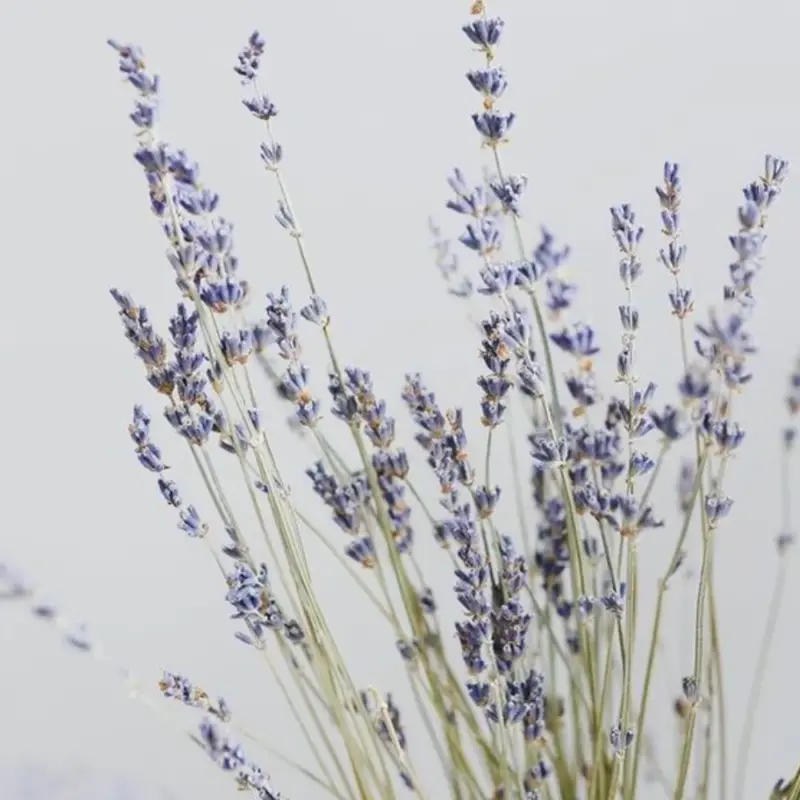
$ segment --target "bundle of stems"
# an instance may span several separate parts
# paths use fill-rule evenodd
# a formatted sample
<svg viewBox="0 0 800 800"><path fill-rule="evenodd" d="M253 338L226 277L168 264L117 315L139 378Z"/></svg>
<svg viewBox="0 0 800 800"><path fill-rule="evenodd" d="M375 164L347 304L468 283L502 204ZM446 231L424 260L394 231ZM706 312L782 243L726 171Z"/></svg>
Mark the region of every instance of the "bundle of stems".
<svg viewBox="0 0 800 800"><path fill-rule="evenodd" d="M159 83L138 47L112 42L125 80L135 89L136 161L145 175L151 209L163 232L180 299L165 336L129 293L112 289L121 321L167 422L187 449L214 513L206 517L183 499L183 482L164 462L149 412L137 403L129 429L138 460L154 478L179 527L215 560L238 638L262 661L304 739L304 753L288 755L242 728L231 708L182 675L166 672L157 685L162 694L204 712L192 738L241 788L260 798L280 797L253 754L293 766L303 782L302 796L370 800L417 797L625 800L663 795L674 800L743 797L755 712L784 589L791 547L790 460L796 436L790 420L800 407L800 360L791 371L787 400L789 420L781 434L782 526L775 540L778 570L739 750L731 761L713 557L735 501L725 493L733 454L749 443L735 416L757 352L750 333L766 237L767 214L789 170L786 161L767 155L762 175L745 186L729 241L733 253L720 299L699 321L683 269L690 260L681 235L681 169L668 161L655 192L662 224L658 263L675 281L667 299L679 342L674 384L663 390L637 376L649 367L638 340L640 313L635 290L646 269L641 252L644 230L630 204L611 208L609 232L618 250L620 346L609 388L602 393L596 330L575 317L576 286L564 271L571 252L544 228L534 243L522 226L527 177L509 171L504 157L516 114L501 110L507 78L498 58L505 23L477 0L462 30L478 57L466 77L481 99L472 119L485 161L477 184L456 168L447 207L464 226L456 244L474 259L475 273L465 272L453 245L432 222L437 266L470 323L467 334L480 353L478 408L442 406L420 374L406 374L401 399L416 430L408 452L397 441L395 420L367 370L350 365L335 338L334 318L318 288L305 232L290 198L275 105L258 80L266 42L254 32L235 62L247 110L264 129L260 157L276 192L276 220L293 240L308 295L297 310L285 285L267 296L258 319L245 314L253 294L236 258L231 224L217 213L220 197L202 182L197 164L162 138L158 128ZM392 633L414 708L402 711L380 674L366 687L353 677L360 655L338 640L308 554L321 546ZM700 551L699 570L687 579L694 607L691 665L674 679L678 763L663 763L663 725L651 726L654 683L670 587L683 574L690 545ZM333 526L325 529L293 497L289 472L277 442L274 405L284 403L309 452L307 476ZM650 608L644 608L639 555L656 531L672 543ZM455 619L430 588L430 564L417 553L424 537L439 543L458 611ZM654 491L666 465L682 457L676 521L667 525L654 509ZM327 354L326 401L303 357L302 342L320 336ZM800 800L800 773L775 785L772 797ZM9 596L29 599L35 615L55 621L20 583L10 583ZM501 498L514 506L515 530L506 534L498 520ZM85 652L102 653L94 642L68 639ZM246 506L234 502L229 484L235 478ZM334 446L335 429L346 432L345 447ZM511 474L503 492L493 477Z"/></svg>

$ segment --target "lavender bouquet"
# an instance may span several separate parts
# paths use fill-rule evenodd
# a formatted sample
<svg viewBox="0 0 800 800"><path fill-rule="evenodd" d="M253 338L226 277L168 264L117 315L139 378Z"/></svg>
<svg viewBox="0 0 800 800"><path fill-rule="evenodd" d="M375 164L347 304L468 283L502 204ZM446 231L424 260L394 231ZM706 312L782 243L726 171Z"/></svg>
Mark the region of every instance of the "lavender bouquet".
<svg viewBox="0 0 800 800"><path fill-rule="evenodd" d="M522 224L521 207L528 178L506 171L502 157L516 118L502 107L507 75L497 61L505 24L476 0L462 33L478 55L467 79L479 98L472 120L485 160L477 183L458 168L450 176L448 208L462 223L457 245L474 259L475 271L465 271L454 247L432 222L436 259L448 293L464 304L481 363L479 408L444 407L421 374L407 374L401 398L416 429L409 451L398 443L392 405L377 393L368 370L350 365L336 343L329 309L317 288L303 230L289 196L276 120L278 108L258 80L266 41L253 32L233 67L244 89L243 107L264 127L260 156L277 194L277 222L293 240L308 290L296 306L285 285L255 302L233 249L232 225L217 213L221 198L202 182L197 163L162 139L157 127L159 83L138 47L112 42L122 74L137 94L130 118L136 130L135 158L145 177L151 209L162 230L180 299L163 335L144 307L122 290L111 289L121 322L165 419L191 454L207 496L195 505L183 499L185 481L166 465L145 404L135 406L128 430L139 462L150 473L184 534L206 546L219 567L237 638L269 665L272 689L283 694L306 739L304 753L279 756L238 724L236 712L182 675L166 672L157 684L161 694L200 710L193 739L239 788L265 800L282 796L267 777L265 759L278 758L298 771L304 797L375 800L395 797L546 800L741 797L759 691L784 587L791 532L788 473L796 432L788 423L782 432L784 525L776 539L778 571L739 750L732 759L725 718L724 673L713 573L716 538L735 500L726 494L726 472L746 433L735 420L738 394L748 388L755 347L748 328L765 244L767 215L789 170L786 161L767 155L762 175L745 187L729 240L732 253L726 284L715 307L700 315L682 273L688 250L681 237L679 164L666 163L656 193L662 225L658 262L675 281L669 299L681 343L674 384L663 390L637 378L637 284L643 273L642 228L629 204L610 209L609 232L618 248L620 346L614 374L600 377L593 360L600 350L593 328L572 317L577 287L564 271L570 252L544 228L534 244ZM320 599L308 553L310 545L327 547L344 579L357 586L394 638L413 707L403 710L379 674L365 687L353 677L359 653L334 635L330 611ZM685 582L695 608L691 672L670 677L676 688L677 764L664 765L648 715L669 587L684 573L690 540L700 543L699 570ZM322 531L294 497L275 442L275 403L292 407L290 422L309 454L306 475L333 525ZM639 552L658 528L673 552L661 572L650 629L641 624ZM684 457L678 496L680 523L666 526L650 501L663 464ZM420 539L436 541L451 577L452 597L435 597L416 547ZM529 462L519 464L510 448L512 486L494 485L504 427L514 443L528 442ZM313 336L324 342L328 372L311 371L300 346ZM789 418L800 408L800 362L791 373L787 401ZM800 774L774 786L771 797L800 800ZM517 527L501 529L496 512L502 502L515 506ZM26 587L10 582L9 597L32 598ZM30 601L36 615L56 622L59 615ZM70 634L71 644L93 653L93 643ZM231 475L245 504L231 496Z"/></svg>

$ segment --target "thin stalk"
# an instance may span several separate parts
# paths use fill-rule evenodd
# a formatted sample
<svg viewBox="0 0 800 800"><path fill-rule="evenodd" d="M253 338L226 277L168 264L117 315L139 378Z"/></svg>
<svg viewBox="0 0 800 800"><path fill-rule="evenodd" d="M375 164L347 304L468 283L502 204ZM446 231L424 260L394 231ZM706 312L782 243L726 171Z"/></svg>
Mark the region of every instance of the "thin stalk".
<svg viewBox="0 0 800 800"><path fill-rule="evenodd" d="M776 629L785 589L788 567L787 548L778 544L779 559L778 574L773 589L768 611L766 625L759 650L759 654L747 701L744 724L736 758L737 767L734 783L737 800L743 796L756 714L766 673L769 654ZM782 533L789 534L792 529L792 497L790 481L790 461L791 443L784 442L781 455L781 517ZM796 777L794 790L800 791L800 785Z"/></svg>
<svg viewBox="0 0 800 800"><path fill-rule="evenodd" d="M593 758L591 766L591 777L589 789L588 800L594 800L596 796L600 800L610 795L606 786L607 777L604 750L605 739L601 736L597 736L596 739ZM613 649L609 638L606 650L601 696L599 709L601 714L598 724L599 729L603 729L604 712L607 698L610 693Z"/></svg>
<svg viewBox="0 0 800 800"><path fill-rule="evenodd" d="M737 765L733 784L737 800L744 797L745 782L755 724L755 718L763 687L770 650L773 642L785 589L788 572L788 558L781 556L777 576L770 600L765 629L762 636L756 667L748 696L741 738L737 751L736 761Z"/></svg>
<svg viewBox="0 0 800 800"><path fill-rule="evenodd" d="M514 432L514 425L513 404L509 404L506 423L508 436L507 444L509 449L510 462L514 484L514 493L516 510L526 559L526 563L533 553L533 549L531 545L525 510L524 496L519 468L519 464L516 449L516 438Z"/></svg>
<svg viewBox="0 0 800 800"><path fill-rule="evenodd" d="M698 592L695 616L695 641L693 671L693 678L699 683L699 677L702 673L703 660L705 599L708 583L708 577L711 566L713 547L714 528L712 526L704 537L701 567L698 584ZM692 756L692 745L697 719L697 710L693 703L686 724L686 729L677 782L674 796L676 800L682 800L684 793L690 764Z"/></svg>
<svg viewBox="0 0 800 800"><path fill-rule="evenodd" d="M696 473L687 511L668 567L659 584L650 642L639 713L633 745L634 749L632 779L630 785L630 791L635 795L642 748L644 725L648 704L657 650L665 596L669 583L683 560L683 551L693 512L701 488L703 467L709 456L709 450L705 449Z"/></svg>
<svg viewBox="0 0 800 800"><path fill-rule="evenodd" d="M714 669L714 662L711 658L706 667L710 701L712 705L707 714L702 743L702 756L699 766L699 775L697 788L695 796L697 800L707 800L709 787L711 765L713 758L713 739L715 698ZM707 601L710 607L711 597L710 591L707 595Z"/></svg>
<svg viewBox="0 0 800 800"><path fill-rule="evenodd" d="M709 596L709 608L714 679L716 686L716 699L717 723L719 731L719 782L720 800L724 800L728 797L727 786L727 737L725 732L727 731L725 706L721 649L719 638L719 626L715 594L713 588L713 576L712 574Z"/></svg>
<svg viewBox="0 0 800 800"><path fill-rule="evenodd" d="M701 506L702 539L703 547L695 616L695 641L692 678L695 683L698 700L702 694L703 665L705 630L705 614L706 608L705 599L712 572L715 526L709 523L704 502ZM682 800L693 751L692 746L696 725L697 709L693 702L687 722L683 751L681 757L675 800ZM728 454L723 454L717 478L715 482L718 492L722 490L726 468L728 463ZM698 469L698 476L702 482L702 470ZM707 445L704 452L708 452L711 445ZM718 398L717 406L722 401Z"/></svg>
<svg viewBox="0 0 800 800"><path fill-rule="evenodd" d="M633 536L628 543L628 551L626 580L628 584L628 599L626 603L625 616L626 637L627 647L626 660L623 664L623 685L621 693L621 708L619 720L620 729L620 735L625 738L628 727L632 689L633 650L635 629L635 606L637 574L637 546ZM624 759L624 754L615 754L613 760L608 794L609 800L613 800L617 793L617 783Z"/></svg>
<svg viewBox="0 0 800 800"><path fill-rule="evenodd" d="M261 652L272 673L273 677L284 696L294 719L298 720L305 738L317 762L330 783L335 784L323 761L316 744L291 697L288 688L279 673L277 668L265 648ZM345 792L351 795L354 791L341 765L341 760L325 730L310 700L298 683L298 689L304 697L304 699L336 769L344 787Z"/></svg>

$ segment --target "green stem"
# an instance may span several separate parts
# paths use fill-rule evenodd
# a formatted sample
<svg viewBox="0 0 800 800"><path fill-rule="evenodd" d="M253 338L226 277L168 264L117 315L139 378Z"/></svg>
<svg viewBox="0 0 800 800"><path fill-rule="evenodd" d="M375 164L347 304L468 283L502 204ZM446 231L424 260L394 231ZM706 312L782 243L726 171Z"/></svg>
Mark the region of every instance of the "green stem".
<svg viewBox="0 0 800 800"><path fill-rule="evenodd" d="M709 453L707 448L703 453L695 476L692 492L682 526L668 567L660 582L656 605L640 707L634 742L634 763L631 784L631 790L635 796L642 747L644 727L659 637L665 593L671 580L683 559L683 549L691 521L692 513L701 489L703 468Z"/></svg>
<svg viewBox="0 0 800 800"><path fill-rule="evenodd" d="M588 800L595 800L595 796L600 799L610 796L606 784L608 777L606 769L605 750L605 738L597 735L591 767L591 776ZM602 730L605 714L606 701L610 693L611 679L611 668L613 660L613 650L610 637L606 650L604 670L599 710L599 717L596 717L596 727Z"/></svg>
<svg viewBox="0 0 800 800"><path fill-rule="evenodd" d="M620 735L624 738L628 729L632 688L633 649L635 630L635 606L637 574L637 551L635 538L632 536L628 544L627 573L627 599L625 613L627 650L626 659L623 665L623 685L621 703L621 709L618 723L620 727ZM625 753L614 755L608 793L609 800L613 800L617 793L617 783L620 771L624 762Z"/></svg>
<svg viewBox="0 0 800 800"><path fill-rule="evenodd" d="M700 683L702 674L704 647L705 607L705 601L713 550L714 529L712 526L704 536L702 557L695 614L695 638L693 672L692 678L696 683L699 699ZM697 717L697 699L695 699L690 709L681 757L677 782L674 796L676 800L682 800L684 794L693 751L692 747Z"/></svg>

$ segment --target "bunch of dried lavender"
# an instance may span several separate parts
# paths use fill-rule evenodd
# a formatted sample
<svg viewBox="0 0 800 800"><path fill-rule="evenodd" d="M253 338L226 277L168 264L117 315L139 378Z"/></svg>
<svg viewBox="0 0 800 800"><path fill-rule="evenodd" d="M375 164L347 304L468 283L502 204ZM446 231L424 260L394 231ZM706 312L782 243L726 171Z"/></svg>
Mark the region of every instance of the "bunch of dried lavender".
<svg viewBox="0 0 800 800"><path fill-rule="evenodd" d="M407 374L402 397L416 428L415 439L440 489L438 510L430 510L410 477L412 459L396 440L395 421L366 370L342 363L283 173L284 149L275 136L276 106L258 82L266 42L254 32L239 55L235 69L245 90L244 106L264 127L261 160L278 188L277 221L294 240L310 297L297 311L286 287L267 295L263 319L247 320L244 308L252 293L234 252L232 224L217 214L219 196L202 183L196 162L161 139L156 126L160 84L137 47L112 42L123 74L135 91L136 160L145 174L152 212L162 227L181 300L163 338L146 309L121 290L111 290L127 337L145 368L147 381L165 403L164 418L188 447L215 513L208 519L182 497L141 405L135 406L129 431L138 460L151 473L183 532L207 545L222 572L238 638L265 659L305 732L310 764L294 763L318 793L341 798L393 798L405 791L426 799L426 773L412 759L400 711L389 693L356 685L351 666L358 654L343 652L316 591L304 542L309 533L323 540L393 631L428 742L454 798L636 798L663 790L676 800L710 797L714 758L722 799L742 790L758 691L780 605L792 537L787 478L795 428L783 431L783 530L777 538L779 569L733 785L729 784L721 646L713 577L716 535L734 503L724 490L728 464L746 436L734 416L737 395L749 385L755 347L749 329L765 242L767 214L789 169L786 161L767 155L762 176L745 187L730 244L734 254L720 304L693 325L694 296L682 279L688 249L681 239L679 165L667 162L657 193L663 228L659 260L675 280L668 299L681 336L680 366L671 395L656 405L656 386L636 376L640 314L634 290L643 273L642 228L629 204L610 209L610 232L619 250L621 348L616 358L616 392L604 397L593 359L601 350L593 327L570 317L577 290L562 268L571 253L544 228L535 247L526 241L520 214L528 178L506 171L501 155L516 117L499 107L508 82L497 60L505 24L477 0L462 31L484 61L465 76L482 100L472 120L487 158L483 179L475 185L457 168L449 180L448 209L465 220L458 243L478 259L476 278L467 274L434 223L436 262L452 294L470 304L481 294L493 305L477 327L483 369L478 420L487 431L485 452L475 452L464 408L444 408L419 374ZM647 715L667 589L683 562L696 514L702 554L696 585L692 670L680 682L681 747L677 773L669 777L648 746ZM264 372L319 456L306 471L315 491L348 541L339 552L294 503L256 387ZM662 465L681 441L692 451L679 488L683 519L658 587L650 635L640 641L638 549L648 541L642 534L664 526L650 501ZM205 712L195 740L239 785L261 799L279 796L237 743L230 710L181 676L167 673L158 685L163 694ZM519 537L500 532L495 512L505 492L491 481L496 437L515 413L530 430L530 478L514 465ZM445 622L414 551L415 536L432 535L451 561L462 618ZM327 405L315 390L301 347L301 319L319 331L329 358ZM224 457L237 464L252 509L235 508L218 465ZM353 440L350 453L335 448L326 433L326 408ZM790 374L789 417L800 409L800 361ZM800 798L800 776L775 786L775 797ZM647 652L642 684L633 681L634 650ZM241 518L252 513L262 538L253 540ZM291 686L280 680L273 655L287 664ZM452 632L460 649L460 664L446 646ZM689 788L693 759L698 767L697 787Z"/></svg>

